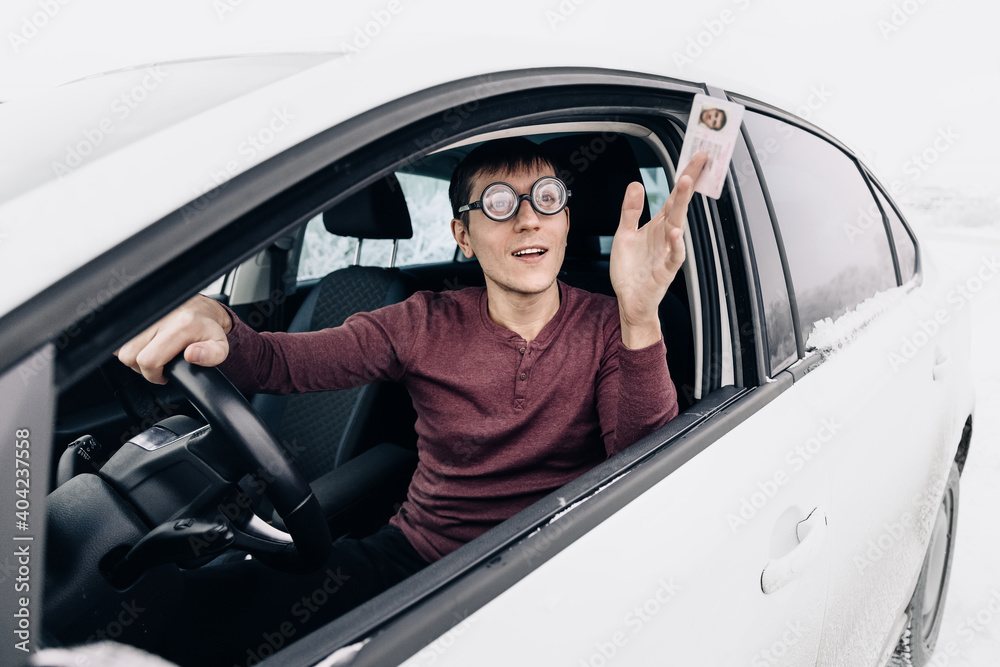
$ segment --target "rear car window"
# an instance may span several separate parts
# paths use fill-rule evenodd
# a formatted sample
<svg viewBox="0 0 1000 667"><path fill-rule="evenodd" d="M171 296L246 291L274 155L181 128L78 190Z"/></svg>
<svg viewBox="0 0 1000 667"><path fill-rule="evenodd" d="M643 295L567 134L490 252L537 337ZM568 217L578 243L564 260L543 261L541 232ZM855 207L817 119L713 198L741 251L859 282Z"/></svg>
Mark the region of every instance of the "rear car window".
<svg viewBox="0 0 1000 667"><path fill-rule="evenodd" d="M395 265L400 266L447 261L454 257L456 244L450 230L451 208L448 196L448 180L401 172L396 174L406 200L413 229L413 238L399 241ZM323 225L321 216L315 216L307 225L298 266L298 281L320 278L335 270L346 267L353 263L358 239L331 235ZM392 240L366 240L362 245L360 264L368 266L388 266L393 244Z"/></svg>
<svg viewBox="0 0 1000 667"><path fill-rule="evenodd" d="M914 276L916 269L916 253L914 241L895 209L887 200L884 194L876 186L875 191L883 210L889 221L895 246L902 284L906 283Z"/></svg>
<svg viewBox="0 0 1000 667"><path fill-rule="evenodd" d="M789 269L792 289L797 305L803 340L807 339L817 321L827 317L835 319L877 292L896 286L895 270L888 239L879 209L856 163L840 149L819 137L782 121L747 111L745 122L760 161L763 180L771 201ZM760 146L769 147L763 154Z"/></svg>

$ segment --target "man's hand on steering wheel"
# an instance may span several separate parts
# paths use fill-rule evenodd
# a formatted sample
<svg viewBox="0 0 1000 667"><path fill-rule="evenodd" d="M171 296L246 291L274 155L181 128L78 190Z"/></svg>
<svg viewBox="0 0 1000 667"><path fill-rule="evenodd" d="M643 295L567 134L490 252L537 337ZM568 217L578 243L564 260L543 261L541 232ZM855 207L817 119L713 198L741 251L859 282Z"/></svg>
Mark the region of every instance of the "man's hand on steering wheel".
<svg viewBox="0 0 1000 667"><path fill-rule="evenodd" d="M251 473L266 473L268 481L265 493L283 520L293 542L271 544L267 537L241 532L234 545L252 552L262 548L260 556L269 557L272 563L309 569L322 563L330 549L331 537L321 508L308 483L294 464L286 458L278 440L232 384L214 367L222 363L230 353L226 335L234 324L226 309L212 298L196 295L114 352L120 361L156 384L167 384L166 373L203 416L211 427L235 447L238 461Z"/></svg>
<svg viewBox="0 0 1000 667"><path fill-rule="evenodd" d="M150 382L161 385L167 383L163 373L163 366L183 352L185 360L196 365L211 367L221 364L228 356L229 348L226 336L232 328L233 323L227 311L216 301L202 295L196 295L114 352L120 361L142 375Z"/></svg>

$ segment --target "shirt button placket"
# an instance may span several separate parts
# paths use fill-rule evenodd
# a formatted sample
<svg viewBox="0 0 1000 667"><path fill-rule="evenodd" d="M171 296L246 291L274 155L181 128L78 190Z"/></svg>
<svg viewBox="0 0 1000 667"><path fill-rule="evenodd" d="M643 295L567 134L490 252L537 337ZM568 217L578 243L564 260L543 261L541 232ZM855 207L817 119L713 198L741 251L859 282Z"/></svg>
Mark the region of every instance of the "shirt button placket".
<svg viewBox="0 0 1000 667"><path fill-rule="evenodd" d="M524 410L525 392L527 376L528 357L526 354L526 344L522 341L516 343L520 358L516 374L514 404L514 410Z"/></svg>

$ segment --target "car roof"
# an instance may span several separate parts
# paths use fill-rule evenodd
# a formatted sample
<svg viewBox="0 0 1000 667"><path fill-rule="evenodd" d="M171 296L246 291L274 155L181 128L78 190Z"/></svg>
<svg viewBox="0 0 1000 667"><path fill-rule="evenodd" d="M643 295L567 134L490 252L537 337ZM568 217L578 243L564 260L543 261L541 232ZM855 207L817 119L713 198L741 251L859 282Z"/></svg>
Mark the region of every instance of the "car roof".
<svg viewBox="0 0 1000 667"><path fill-rule="evenodd" d="M540 58L537 52L521 49L474 58L460 57L453 44L429 45L420 38L380 43L378 49L358 50L348 44L340 52L254 55L148 64L83 79L0 106L0 249L5 287L0 293L0 318L70 273L222 182L343 121L404 96L456 80L515 69L582 62L566 49L556 58ZM275 116L291 120L259 151L247 145L247 138L262 131ZM595 62L592 54L583 65Z"/></svg>

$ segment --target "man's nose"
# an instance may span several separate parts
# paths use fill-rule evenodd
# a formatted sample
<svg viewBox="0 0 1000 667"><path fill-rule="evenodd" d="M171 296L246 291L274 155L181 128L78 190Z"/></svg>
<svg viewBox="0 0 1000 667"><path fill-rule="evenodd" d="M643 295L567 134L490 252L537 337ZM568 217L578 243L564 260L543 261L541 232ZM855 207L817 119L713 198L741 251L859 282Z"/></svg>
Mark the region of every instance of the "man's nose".
<svg viewBox="0 0 1000 667"><path fill-rule="evenodd" d="M518 211L514 219L515 225L515 229L523 229L537 228L540 223L540 217L534 209L528 199L520 200Z"/></svg>

